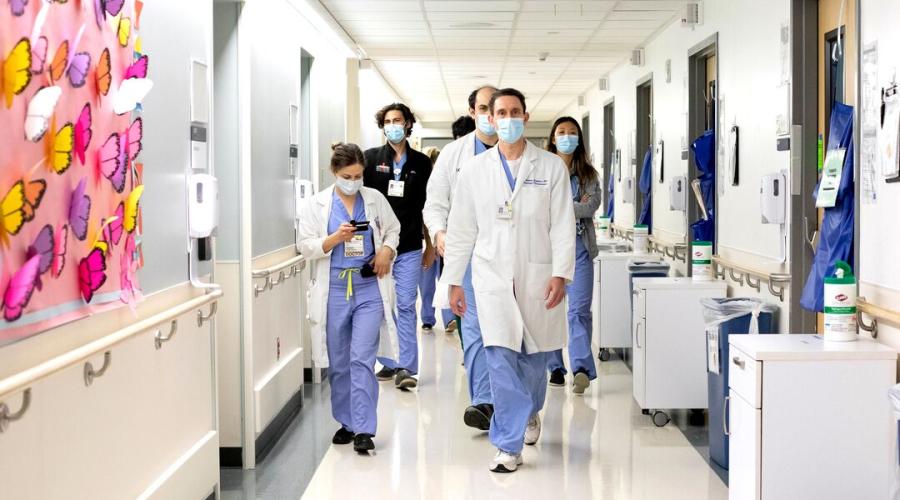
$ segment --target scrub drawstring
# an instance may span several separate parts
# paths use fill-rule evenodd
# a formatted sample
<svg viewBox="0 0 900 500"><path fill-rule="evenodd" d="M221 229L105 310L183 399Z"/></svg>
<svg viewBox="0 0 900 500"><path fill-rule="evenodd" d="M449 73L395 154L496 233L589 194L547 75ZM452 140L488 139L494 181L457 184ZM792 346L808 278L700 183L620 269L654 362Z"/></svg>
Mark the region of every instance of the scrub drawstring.
<svg viewBox="0 0 900 500"><path fill-rule="evenodd" d="M347 281L347 286L346 299L348 302L353 295L353 273L360 273L360 269L354 268L349 268L342 271L339 275L339 279Z"/></svg>

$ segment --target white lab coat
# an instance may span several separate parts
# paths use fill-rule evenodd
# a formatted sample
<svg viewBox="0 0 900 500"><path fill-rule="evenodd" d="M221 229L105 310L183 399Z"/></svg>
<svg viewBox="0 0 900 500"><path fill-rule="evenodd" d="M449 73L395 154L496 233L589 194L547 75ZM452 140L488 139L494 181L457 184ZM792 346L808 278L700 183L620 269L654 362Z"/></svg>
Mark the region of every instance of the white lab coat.
<svg viewBox="0 0 900 500"><path fill-rule="evenodd" d="M459 171L464 163L475 156L475 142L476 132L473 131L445 146L436 161L427 185L426 194L426 202L423 209L423 220L434 243L439 232L447 230L447 224ZM433 300L432 306L439 309L450 309L447 287L441 286L436 289Z"/></svg>
<svg viewBox="0 0 900 500"><path fill-rule="evenodd" d="M311 265L311 280L307 291L308 309L307 317L311 326L311 357L316 366L322 369L329 366L326 343L326 326L330 280L330 262L331 252L324 253L323 242L329 236L328 227L333 201L334 185L306 200L301 209L298 222L298 250ZM360 190L365 204L366 220L371 221L376 252L383 246L391 248L395 253L399 242L400 224L386 198L376 190L365 187ZM396 325L393 318L396 301L395 286L392 274L388 274L377 281L384 306L384 319L381 325L378 356L396 360L400 358Z"/></svg>
<svg viewBox="0 0 900 500"><path fill-rule="evenodd" d="M505 347L519 352L524 344L527 353L547 352L563 348L568 334L566 301L548 311L545 306L544 294L551 277L560 277L571 282L575 267L576 224L568 171L563 161L557 156L527 142L517 177L516 188L512 195L499 156L499 149L495 148L466 162L460 172L448 225L442 285L460 285L471 255L473 281L480 325L485 346ZM511 197L512 218L508 220L497 218L498 208Z"/></svg>

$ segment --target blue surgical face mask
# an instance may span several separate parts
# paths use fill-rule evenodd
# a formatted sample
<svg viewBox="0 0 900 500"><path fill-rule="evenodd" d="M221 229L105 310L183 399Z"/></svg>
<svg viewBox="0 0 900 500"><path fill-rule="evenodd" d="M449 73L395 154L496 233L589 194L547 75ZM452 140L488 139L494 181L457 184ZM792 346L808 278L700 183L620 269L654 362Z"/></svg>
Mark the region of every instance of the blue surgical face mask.
<svg viewBox="0 0 900 500"><path fill-rule="evenodd" d="M504 118L497 121L497 127L500 140L506 143L510 144L518 142L523 136L525 129L524 118Z"/></svg>
<svg viewBox="0 0 900 500"><path fill-rule="evenodd" d="M579 135L558 135L555 137L557 150L561 153L566 154L572 154L576 149L579 144Z"/></svg>
<svg viewBox="0 0 900 500"><path fill-rule="evenodd" d="M484 134L488 136L496 136L497 132L495 128L489 121L489 115L483 114L477 114L477 125L480 131Z"/></svg>
<svg viewBox="0 0 900 500"><path fill-rule="evenodd" d="M363 186L364 182L362 179L358 180L352 180L341 178L337 178L335 183L339 190L348 196L352 196L356 194L360 191Z"/></svg>
<svg viewBox="0 0 900 500"><path fill-rule="evenodd" d="M387 138L391 143L396 144L400 144L405 140L406 136L406 128L402 125L389 124L384 126L384 133Z"/></svg>

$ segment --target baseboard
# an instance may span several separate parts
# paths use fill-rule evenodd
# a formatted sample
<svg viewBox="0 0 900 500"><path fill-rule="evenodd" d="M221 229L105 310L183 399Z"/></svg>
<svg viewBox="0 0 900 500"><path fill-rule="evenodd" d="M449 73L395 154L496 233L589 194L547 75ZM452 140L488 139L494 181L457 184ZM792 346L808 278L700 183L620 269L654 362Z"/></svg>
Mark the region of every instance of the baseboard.
<svg viewBox="0 0 900 500"><path fill-rule="evenodd" d="M259 435L256 440L256 461L258 465L268 454L283 434L287 428L302 408L303 398L303 390L302 387L288 401L281 410L272 420L269 424Z"/></svg>
<svg viewBox="0 0 900 500"><path fill-rule="evenodd" d="M327 369L323 368L318 369L310 368L304 368L304 381L307 383L313 383L314 377L314 370L318 370L321 380L325 381L327 378Z"/></svg>
<svg viewBox="0 0 900 500"><path fill-rule="evenodd" d="M227 468L241 468L243 465L243 447L219 447L219 459L220 467Z"/></svg>
<svg viewBox="0 0 900 500"><path fill-rule="evenodd" d="M285 355L278 364L270 369L268 373L256 382L253 395L255 408L255 429L257 438L262 432L282 410L290 398L294 397L295 393L302 389L303 351L301 347Z"/></svg>
<svg viewBox="0 0 900 500"><path fill-rule="evenodd" d="M218 446L218 432L210 431L163 472L138 498L144 500L187 498L205 498L210 490L214 490L219 481L219 468L216 453Z"/></svg>

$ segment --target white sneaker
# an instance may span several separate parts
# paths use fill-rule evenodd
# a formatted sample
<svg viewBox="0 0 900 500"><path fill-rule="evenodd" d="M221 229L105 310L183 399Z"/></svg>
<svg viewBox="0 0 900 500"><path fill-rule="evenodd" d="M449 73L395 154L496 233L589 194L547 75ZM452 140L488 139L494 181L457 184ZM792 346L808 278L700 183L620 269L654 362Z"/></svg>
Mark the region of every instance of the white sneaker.
<svg viewBox="0 0 900 500"><path fill-rule="evenodd" d="M504 473L508 473L515 472L519 466L523 464L523 462L521 454L511 454L498 449L497 453L491 463L490 468L491 472Z"/></svg>
<svg viewBox="0 0 900 500"><path fill-rule="evenodd" d="M535 445L539 438L541 433L541 422L539 414L535 413L529 420L525 431L524 442L527 445Z"/></svg>

